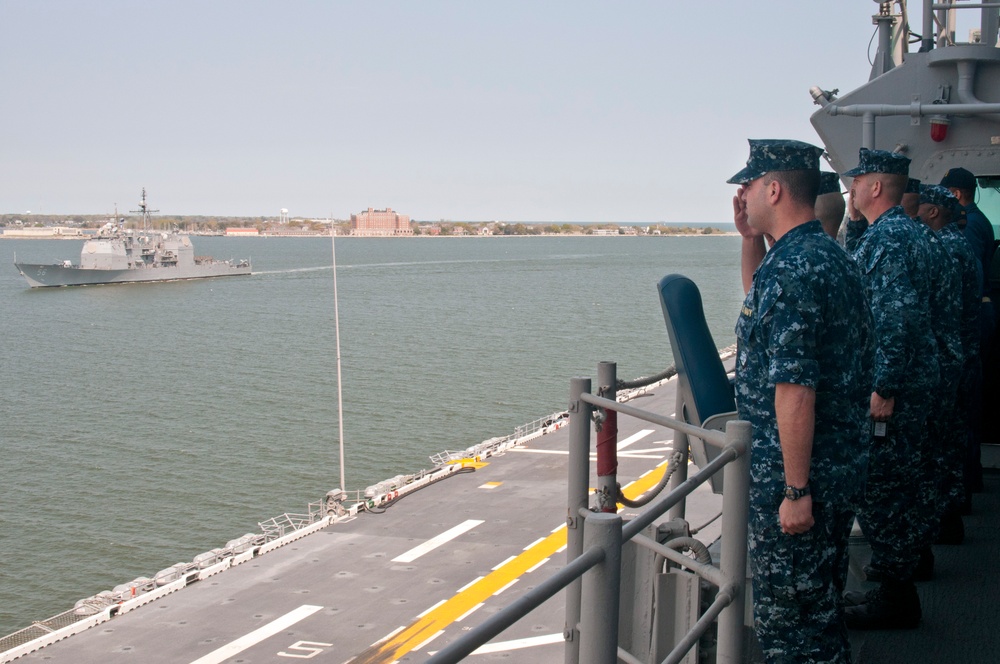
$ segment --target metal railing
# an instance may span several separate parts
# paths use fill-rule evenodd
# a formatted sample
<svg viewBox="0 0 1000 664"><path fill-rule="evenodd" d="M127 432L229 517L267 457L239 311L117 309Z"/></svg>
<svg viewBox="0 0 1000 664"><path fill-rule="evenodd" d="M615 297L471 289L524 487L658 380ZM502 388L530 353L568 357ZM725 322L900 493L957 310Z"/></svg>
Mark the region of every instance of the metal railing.
<svg viewBox="0 0 1000 664"><path fill-rule="evenodd" d="M430 459L436 468L462 459L470 459L485 458L504 451L535 434L547 433L560 425L566 416L566 412L556 412L516 427L513 433L489 439L460 451L447 450L431 455Z"/></svg>
<svg viewBox="0 0 1000 664"><path fill-rule="evenodd" d="M308 503L307 513L285 513L258 523L261 532L248 534L227 543L225 547L200 554L191 562L178 564L161 571L152 579L141 578L97 595L79 600L74 607L0 638L0 661L6 661L8 652L77 623L91 622L105 613L110 618L109 610L127 601L142 597L165 585L173 583L239 555L253 556L265 546L301 532L325 519L352 516L365 506L374 504L372 498L381 493L398 490L440 473L442 467L457 460L471 458L483 459L498 454L533 436L553 431L565 422L566 412L555 412L517 427L512 434L487 440L461 451L446 451L432 456L433 468L391 478L362 490L331 491L324 500Z"/></svg>
<svg viewBox="0 0 1000 664"><path fill-rule="evenodd" d="M153 597L161 588L180 582L194 582L203 571L240 555L253 556L260 547L300 531L322 520L327 515L322 501L308 504L307 513L287 513L259 523L262 533L250 533L228 542L225 547L212 550L199 555L191 562L180 563L160 571L153 578L141 577L94 596L79 600L73 608L43 620L35 621L29 626L0 638L0 661L8 661L7 655L15 649L78 623L96 624L111 617L119 607L128 602L136 600L142 601L145 596Z"/></svg>
<svg viewBox="0 0 1000 664"><path fill-rule="evenodd" d="M714 600L663 661L667 664L679 663L717 619L718 625L716 664L734 664L743 660L746 573L750 424L736 420L728 422L724 433L698 427L676 419L592 395L590 378L573 378L570 386L567 533L567 564L555 574L429 659L436 664L458 662L566 588L565 658L566 664L605 664L619 660L630 662L644 661L618 647L622 549L624 543L634 541L719 588ZM689 435L722 449L720 453L693 476L673 482L671 491L626 524L618 514L591 512L588 504L592 416L595 408L612 411L675 430L675 441L686 443ZM722 546L719 568L692 559L643 535L642 531L684 500L690 493L720 470L724 472ZM686 468L686 453L681 465Z"/></svg>
<svg viewBox="0 0 1000 664"><path fill-rule="evenodd" d="M304 514L300 513L286 513L258 523L266 541L277 539L314 523L326 516L322 502L313 502L308 504L308 512Z"/></svg>

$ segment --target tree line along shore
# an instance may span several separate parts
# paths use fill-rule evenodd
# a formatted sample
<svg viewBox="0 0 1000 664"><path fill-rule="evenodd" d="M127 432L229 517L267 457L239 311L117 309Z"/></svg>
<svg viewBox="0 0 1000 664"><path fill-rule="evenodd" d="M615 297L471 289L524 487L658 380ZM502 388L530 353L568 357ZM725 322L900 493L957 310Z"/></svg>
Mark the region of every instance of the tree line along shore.
<svg viewBox="0 0 1000 664"><path fill-rule="evenodd" d="M580 223L510 222L495 221L483 222L450 221L442 219L437 221L411 221L412 236L487 236L583 235L606 236L611 235L644 236L683 235L725 235L731 234L717 227L659 223L641 224L626 224L611 222ZM156 216L151 218L152 230L172 230L179 229L192 234L225 235L228 229L253 229L263 236L329 236L331 225L330 220L314 219L296 219L284 220L274 217L189 216ZM87 235L113 220L107 215L52 215L38 214L26 215L4 214L0 216L0 228L13 237L18 230L29 229L61 228L68 231L50 236L72 239ZM350 221L334 219L332 225L339 236L351 235ZM120 217L128 228L139 222L137 217Z"/></svg>

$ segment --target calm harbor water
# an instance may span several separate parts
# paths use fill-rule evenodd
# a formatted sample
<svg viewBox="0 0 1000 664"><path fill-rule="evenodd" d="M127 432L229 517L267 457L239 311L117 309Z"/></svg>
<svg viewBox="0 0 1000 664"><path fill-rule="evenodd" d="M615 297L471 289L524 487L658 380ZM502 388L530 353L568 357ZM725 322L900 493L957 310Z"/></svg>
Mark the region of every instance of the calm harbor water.
<svg viewBox="0 0 1000 664"><path fill-rule="evenodd" d="M326 238L193 238L198 254L254 259L252 277L175 283L30 290L12 265L14 255L33 262L78 261L80 241L0 240L0 340L0 438L6 476L0 492L0 635L71 607L76 600L180 562L257 528L257 522L285 512L298 512L339 484L336 367L330 239ZM654 374L673 362L654 286L665 273L685 273L700 286L716 344L729 345L740 302L739 237L608 237L337 239L337 253L348 489L359 489L389 476L429 467L428 455L447 449L462 449L565 407L571 376L595 374L598 361L617 360L620 378Z"/></svg>

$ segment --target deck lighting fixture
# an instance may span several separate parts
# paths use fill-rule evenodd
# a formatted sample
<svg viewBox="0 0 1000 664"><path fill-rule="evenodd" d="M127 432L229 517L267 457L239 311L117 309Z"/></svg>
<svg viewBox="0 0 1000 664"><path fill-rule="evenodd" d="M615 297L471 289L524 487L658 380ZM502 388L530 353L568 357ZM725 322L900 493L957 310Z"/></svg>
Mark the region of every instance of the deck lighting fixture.
<svg viewBox="0 0 1000 664"><path fill-rule="evenodd" d="M938 143L942 142L947 138L948 128L950 124L950 121L948 117L943 115L934 115L929 117L930 127L930 136L933 141Z"/></svg>

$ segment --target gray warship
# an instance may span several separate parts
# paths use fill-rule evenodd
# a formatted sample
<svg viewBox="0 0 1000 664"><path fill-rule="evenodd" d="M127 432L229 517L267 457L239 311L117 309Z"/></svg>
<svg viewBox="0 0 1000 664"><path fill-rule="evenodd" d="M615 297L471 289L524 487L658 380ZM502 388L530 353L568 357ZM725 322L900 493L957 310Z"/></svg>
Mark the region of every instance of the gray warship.
<svg viewBox="0 0 1000 664"><path fill-rule="evenodd" d="M296 659L359 664L430 661L608 662L755 662L745 560L748 426L732 420L733 396L726 377L733 363L718 354L701 314L700 296L682 279L666 277L657 290L677 365L674 373L628 383L616 379L612 362L600 365L594 394L589 377L570 379L570 408L502 438L438 457L432 471L400 476L358 492L332 491L303 514L284 514L251 533L175 566L82 600L74 608L0 640L0 661L173 663L278 662ZM859 147L898 149L913 157L913 174L931 182L955 165L976 169L981 202L995 202L1000 175L998 3L973 4L983 15L980 42L957 44L947 28L958 3L923 0L920 52L905 52L912 37L905 1L880 3L875 18L879 47L870 81L844 95L815 87L813 124L838 172L853 164ZM939 547L937 580L920 588L925 624L918 630L853 634L854 661L860 664L962 661L977 664L995 663L1000 648L997 549L1000 544L1000 475L988 471L961 547ZM869 552L860 534L851 540L852 587L867 587L860 570ZM597 429L597 448L616 451L609 476L591 462L593 429ZM999 446L983 445L983 465L1000 468Z"/></svg>
<svg viewBox="0 0 1000 664"><path fill-rule="evenodd" d="M150 231L150 210L147 205L146 192L144 187L137 212L141 215L141 229L125 229L123 220L115 219L105 224L94 238L87 240L83 245L79 264L75 265L68 260L53 264L14 263L31 288L153 282L251 275L250 260L220 260L204 256L196 256L189 236L183 233Z"/></svg>

